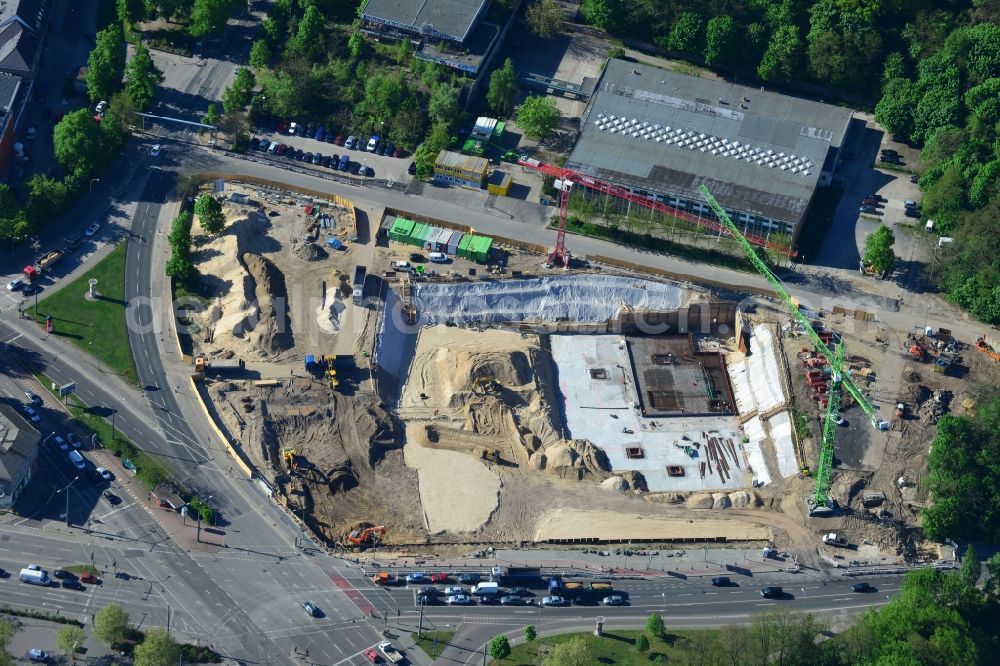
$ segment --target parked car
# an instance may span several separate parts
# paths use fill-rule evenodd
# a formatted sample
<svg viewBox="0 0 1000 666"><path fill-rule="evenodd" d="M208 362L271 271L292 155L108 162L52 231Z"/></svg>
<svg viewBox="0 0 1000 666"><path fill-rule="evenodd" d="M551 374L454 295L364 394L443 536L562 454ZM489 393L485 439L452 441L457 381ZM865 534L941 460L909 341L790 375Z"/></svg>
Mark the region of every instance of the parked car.
<svg viewBox="0 0 1000 666"><path fill-rule="evenodd" d="M917 175L911 175L909 179L911 183L915 183L914 184L918 183L919 179Z"/></svg>
<svg viewBox="0 0 1000 666"><path fill-rule="evenodd" d="M458 576L458 581L463 584L473 585L480 582L481 578L479 574L471 573L464 573Z"/></svg>
<svg viewBox="0 0 1000 666"><path fill-rule="evenodd" d="M529 597L534 595L528 588L522 587L514 587L509 590L509 594L522 597Z"/></svg>
<svg viewBox="0 0 1000 666"><path fill-rule="evenodd" d="M551 606L555 607L568 605L566 601L563 597L555 595L544 597L541 602L543 606Z"/></svg>
<svg viewBox="0 0 1000 666"><path fill-rule="evenodd" d="M395 145L391 142L386 142L384 152L383 154L387 156L392 156L395 149Z"/></svg>
<svg viewBox="0 0 1000 666"><path fill-rule="evenodd" d="M303 609L305 610L310 617L317 617L319 610L312 602L308 601L304 601L302 604Z"/></svg>
<svg viewBox="0 0 1000 666"><path fill-rule="evenodd" d="M463 594L461 595L455 595L447 597L447 604L452 605L468 605L472 603L472 599L468 596Z"/></svg>
<svg viewBox="0 0 1000 666"><path fill-rule="evenodd" d="M904 212L905 216L913 218L920 218L921 215L918 209L914 208L907 208Z"/></svg>
<svg viewBox="0 0 1000 666"><path fill-rule="evenodd" d="M151 149L150 153L151 157L159 157L161 153L162 149L161 144L154 144Z"/></svg>
<svg viewBox="0 0 1000 666"><path fill-rule="evenodd" d="M429 252L428 257L429 261L436 263L447 263L449 260L447 254L440 252Z"/></svg>
<svg viewBox="0 0 1000 666"><path fill-rule="evenodd" d="M89 573L84 573L79 576L79 580L83 583L94 585L98 585L101 583L100 579L93 575Z"/></svg>
<svg viewBox="0 0 1000 666"><path fill-rule="evenodd" d="M367 649L364 653L365 658L372 664L376 664L381 663L381 658L377 652L373 649Z"/></svg>
<svg viewBox="0 0 1000 666"><path fill-rule="evenodd" d="M24 408L24 413L32 423L37 423L41 421L39 414L31 407L29 406Z"/></svg>
<svg viewBox="0 0 1000 666"><path fill-rule="evenodd" d="M458 586L449 586L444 589L443 592L445 596L461 595L465 593L464 587Z"/></svg>
<svg viewBox="0 0 1000 666"><path fill-rule="evenodd" d="M772 599L779 598L783 596L783 591L781 587L777 586L767 586L761 589L761 596L765 598Z"/></svg>
<svg viewBox="0 0 1000 666"><path fill-rule="evenodd" d="M334 144L340 146L344 146L345 142L345 136L341 133L336 136L334 140Z"/></svg>
<svg viewBox="0 0 1000 666"><path fill-rule="evenodd" d="M416 174L416 169L415 162L411 162L408 166L407 172L411 176Z"/></svg>
<svg viewBox="0 0 1000 666"><path fill-rule="evenodd" d="M312 161L313 157L313 153L311 152L306 152L303 157L301 161L308 163Z"/></svg>
<svg viewBox="0 0 1000 666"><path fill-rule="evenodd" d="M501 605L510 606L524 605L525 601L522 597L515 595L506 595L502 597L501 596L500 601Z"/></svg>
<svg viewBox="0 0 1000 666"><path fill-rule="evenodd" d="M378 143L375 148L374 153L381 156L385 154L386 146L384 143Z"/></svg>
<svg viewBox="0 0 1000 666"><path fill-rule="evenodd" d="M102 495L106 501L113 506L118 504L122 501L120 498L109 490L105 490Z"/></svg>
<svg viewBox="0 0 1000 666"><path fill-rule="evenodd" d="M323 141L325 138L325 128L321 123L317 128L314 135L314 139L318 141Z"/></svg>
<svg viewBox="0 0 1000 666"><path fill-rule="evenodd" d="M724 587L729 586L733 583L729 578L724 576L716 577L711 579L711 583L713 586L717 586Z"/></svg>
<svg viewBox="0 0 1000 666"><path fill-rule="evenodd" d="M78 580L74 579L68 579L61 582L61 587L67 589L71 589L80 591L84 591L86 589Z"/></svg>
<svg viewBox="0 0 1000 666"><path fill-rule="evenodd" d="M876 591L874 587L868 583L864 582L853 584L851 590L856 593L867 593Z"/></svg>
<svg viewBox="0 0 1000 666"><path fill-rule="evenodd" d="M353 175L358 175L361 169L363 168L361 164L356 162L350 162L348 166L348 171Z"/></svg>
<svg viewBox="0 0 1000 666"><path fill-rule="evenodd" d="M261 139L257 145L257 149L261 152L266 152L269 147L271 142L266 139Z"/></svg>
<svg viewBox="0 0 1000 666"><path fill-rule="evenodd" d="M406 584L416 584L423 583L425 580L424 574L419 572L415 572L408 574L405 578Z"/></svg>
<svg viewBox="0 0 1000 666"><path fill-rule="evenodd" d="M917 202L916 202L912 200L904 200L903 204L905 208L917 208L918 206Z"/></svg>
<svg viewBox="0 0 1000 666"><path fill-rule="evenodd" d="M867 214L874 214L878 212L878 211L874 206L870 206L866 205L860 207L860 212Z"/></svg>
<svg viewBox="0 0 1000 666"><path fill-rule="evenodd" d="M446 583L450 580L448 574L441 572L438 572L430 574L429 579L431 583L435 583L437 584L442 583Z"/></svg>
<svg viewBox="0 0 1000 666"><path fill-rule="evenodd" d="M69 446L65 439L58 435L53 435L53 443L61 450L65 451L69 450Z"/></svg>
<svg viewBox="0 0 1000 666"><path fill-rule="evenodd" d="M88 226L84 233L86 237L93 237L97 232L100 226L100 222L95 222Z"/></svg>
<svg viewBox="0 0 1000 666"><path fill-rule="evenodd" d="M110 471L105 468L101 467L97 467L95 471L96 471L99 476L105 481L110 482L113 477Z"/></svg>
<svg viewBox="0 0 1000 666"><path fill-rule="evenodd" d="M288 149L288 146L285 144L279 144L275 152L276 156L284 156Z"/></svg>
<svg viewBox="0 0 1000 666"><path fill-rule="evenodd" d="M257 150L259 146L261 140L256 137L252 137L249 143L249 150Z"/></svg>
<svg viewBox="0 0 1000 666"><path fill-rule="evenodd" d="M61 580L66 579L76 580L77 576L74 574L64 570L58 569L53 571L52 576L57 579Z"/></svg>
<svg viewBox="0 0 1000 666"><path fill-rule="evenodd" d="M353 135L348 136L344 145L348 150L353 150L357 147L358 139Z"/></svg>
<svg viewBox="0 0 1000 666"><path fill-rule="evenodd" d="M625 603L624 598L620 595L610 595L603 598L603 604L606 606L623 606Z"/></svg>
<svg viewBox="0 0 1000 666"><path fill-rule="evenodd" d="M267 152L272 155L276 154L279 144L275 142L272 142L269 147Z"/></svg>
<svg viewBox="0 0 1000 666"><path fill-rule="evenodd" d="M373 152L378 145L380 140L380 136L373 134L369 139L367 144L365 148L368 152Z"/></svg>
<svg viewBox="0 0 1000 666"><path fill-rule="evenodd" d="M26 397L31 404L38 406L42 404L42 399L37 395L32 392L28 391L24 393Z"/></svg>
<svg viewBox="0 0 1000 666"><path fill-rule="evenodd" d="M86 464L84 459L80 453L75 450L69 451L68 457L70 461L77 469L82 470L85 468Z"/></svg>
<svg viewBox="0 0 1000 666"><path fill-rule="evenodd" d="M16 291L20 289L26 285L25 281L19 278L17 278L7 283L7 291Z"/></svg>
<svg viewBox="0 0 1000 666"><path fill-rule="evenodd" d="M370 166L363 167L363 171L362 175L369 178L374 177L375 173L374 169Z"/></svg>
<svg viewBox="0 0 1000 666"><path fill-rule="evenodd" d="M347 154L344 154L341 158L339 165L339 169L342 171L348 171L349 167L351 163Z"/></svg>
<svg viewBox="0 0 1000 666"><path fill-rule="evenodd" d="M438 592L436 588L432 586L423 586L418 589L417 596L419 598L426 598L436 596Z"/></svg>
<svg viewBox="0 0 1000 666"><path fill-rule="evenodd" d="M321 165L324 159L324 156L320 153L316 153L313 157L312 163L317 166Z"/></svg>
<svg viewBox="0 0 1000 666"><path fill-rule="evenodd" d="M30 661L35 662L45 662L48 660L48 656L46 652L40 649L33 648L27 651L26 656Z"/></svg>

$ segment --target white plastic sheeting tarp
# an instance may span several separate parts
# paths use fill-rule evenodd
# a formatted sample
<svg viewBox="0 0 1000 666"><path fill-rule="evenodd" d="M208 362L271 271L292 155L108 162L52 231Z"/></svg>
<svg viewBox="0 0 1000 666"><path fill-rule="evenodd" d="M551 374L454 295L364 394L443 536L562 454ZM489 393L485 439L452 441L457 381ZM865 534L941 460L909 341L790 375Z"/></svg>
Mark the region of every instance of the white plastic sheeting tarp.
<svg viewBox="0 0 1000 666"><path fill-rule="evenodd" d="M781 411L768 419L768 423L777 458L777 463L781 476L787 478L796 475L799 470L792 437L792 424L790 415L788 411Z"/></svg>
<svg viewBox="0 0 1000 666"><path fill-rule="evenodd" d="M613 317L622 305L623 299L630 307L660 310L677 310L682 304L685 290L671 285L613 276L586 275L549 277L536 279L444 284L414 284L412 292L421 325L441 324L450 321L459 324L514 322L551 322L564 318L573 322L597 323Z"/></svg>
<svg viewBox="0 0 1000 666"><path fill-rule="evenodd" d="M764 486L773 482L763 454L762 447L767 438L760 418L755 416L743 425L744 432L750 440L743 444L748 463L753 471L753 478L760 484Z"/></svg>

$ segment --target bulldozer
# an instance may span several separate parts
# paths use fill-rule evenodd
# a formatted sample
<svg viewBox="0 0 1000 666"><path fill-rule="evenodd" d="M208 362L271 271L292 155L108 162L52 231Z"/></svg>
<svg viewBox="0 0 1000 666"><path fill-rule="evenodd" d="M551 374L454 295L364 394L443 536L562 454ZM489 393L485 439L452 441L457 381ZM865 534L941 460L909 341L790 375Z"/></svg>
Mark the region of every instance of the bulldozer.
<svg viewBox="0 0 1000 666"><path fill-rule="evenodd" d="M294 449L290 447L285 447L281 449L281 459L289 469L294 471L297 467L295 460L296 453Z"/></svg>
<svg viewBox="0 0 1000 666"><path fill-rule="evenodd" d="M494 392L500 387L494 377L490 376L483 376L481 377L476 377L473 381L471 387L473 394L480 395L485 395L489 393Z"/></svg>
<svg viewBox="0 0 1000 666"><path fill-rule="evenodd" d="M325 377L329 383L331 389L337 389L339 385L339 381L335 367L335 355L325 355L323 358L325 366Z"/></svg>
<svg viewBox="0 0 1000 666"><path fill-rule="evenodd" d="M481 459L496 464L502 464L503 462L501 455L499 450L491 449L484 449L481 453Z"/></svg>
<svg viewBox="0 0 1000 666"><path fill-rule="evenodd" d="M384 538L388 528L384 526L376 526L353 530L347 535L347 541L348 545L358 547L362 549L379 546Z"/></svg>

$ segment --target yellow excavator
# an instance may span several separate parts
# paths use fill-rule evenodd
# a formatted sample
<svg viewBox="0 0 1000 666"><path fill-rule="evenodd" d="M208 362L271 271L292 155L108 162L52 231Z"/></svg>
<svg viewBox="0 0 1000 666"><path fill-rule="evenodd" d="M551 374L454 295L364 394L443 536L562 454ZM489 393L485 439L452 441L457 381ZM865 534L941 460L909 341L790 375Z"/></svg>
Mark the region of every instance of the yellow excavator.
<svg viewBox="0 0 1000 666"><path fill-rule="evenodd" d="M281 449L281 458L289 470L294 470L298 467L295 462L295 457L296 453L294 449L290 447L285 447Z"/></svg>
<svg viewBox="0 0 1000 666"><path fill-rule="evenodd" d="M473 381L471 387L473 394L484 395L498 389L498 384L493 376L483 376L481 377L476 377Z"/></svg>
<svg viewBox="0 0 1000 666"><path fill-rule="evenodd" d="M339 382L335 368L335 355L325 355L323 358L325 365L325 376L329 383L331 389L337 389Z"/></svg>

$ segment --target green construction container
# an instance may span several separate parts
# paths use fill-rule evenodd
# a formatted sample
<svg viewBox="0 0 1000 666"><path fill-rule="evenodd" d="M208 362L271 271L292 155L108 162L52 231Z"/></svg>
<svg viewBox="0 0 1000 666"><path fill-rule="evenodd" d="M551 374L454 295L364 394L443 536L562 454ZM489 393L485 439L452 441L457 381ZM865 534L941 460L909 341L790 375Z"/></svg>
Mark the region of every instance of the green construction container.
<svg viewBox="0 0 1000 666"><path fill-rule="evenodd" d="M471 242L474 236L467 233L462 238L458 245L457 256L461 258L469 258L469 254L468 249Z"/></svg>
<svg viewBox="0 0 1000 666"><path fill-rule="evenodd" d="M425 225L419 237L420 245L422 247L424 247L425 243L437 235L439 230L435 227L429 225Z"/></svg>
<svg viewBox="0 0 1000 666"><path fill-rule="evenodd" d="M422 248L423 243L422 242L421 237L427 233L428 226L421 223L415 223L415 224L409 235L405 241L407 244Z"/></svg>
<svg viewBox="0 0 1000 666"><path fill-rule="evenodd" d="M490 249L493 241L492 238L483 236L475 236L470 242L468 249L469 258L479 263L486 263L488 259Z"/></svg>
<svg viewBox="0 0 1000 666"><path fill-rule="evenodd" d="M389 240L405 243L412 230L415 225L414 221L401 218L396 218L388 233Z"/></svg>

